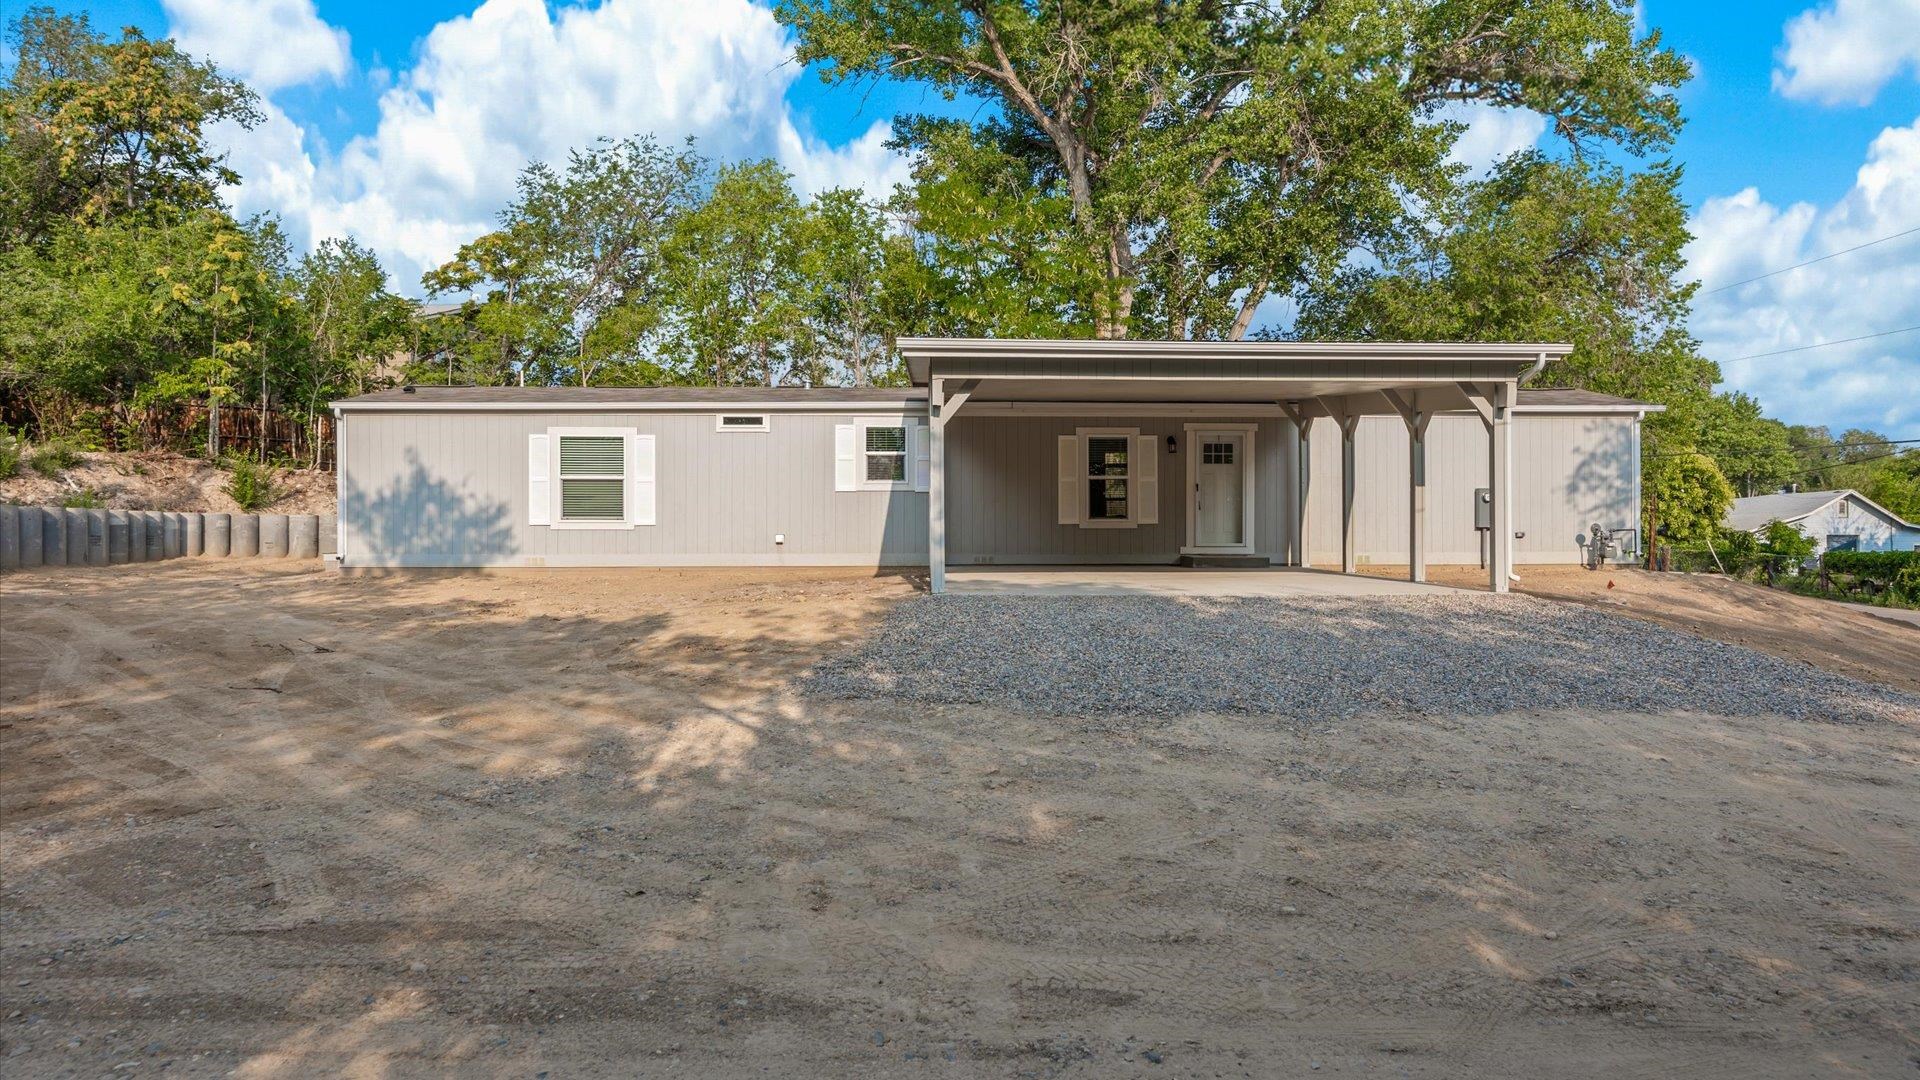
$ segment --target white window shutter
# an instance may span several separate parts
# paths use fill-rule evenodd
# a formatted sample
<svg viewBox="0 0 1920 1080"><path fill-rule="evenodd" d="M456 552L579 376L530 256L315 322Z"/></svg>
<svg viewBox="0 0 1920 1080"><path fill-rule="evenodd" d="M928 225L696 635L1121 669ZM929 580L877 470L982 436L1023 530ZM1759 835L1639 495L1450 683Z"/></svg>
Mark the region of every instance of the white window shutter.
<svg viewBox="0 0 1920 1080"><path fill-rule="evenodd" d="M1135 438L1134 451L1130 459L1130 481L1134 490L1128 494L1133 501L1133 519L1136 524L1158 524L1159 490L1158 436L1140 435Z"/></svg>
<svg viewBox="0 0 1920 1080"><path fill-rule="evenodd" d="M856 446L856 427L852 424L837 424L834 431L835 467L834 491L855 491L858 486L858 476Z"/></svg>
<svg viewBox="0 0 1920 1080"><path fill-rule="evenodd" d="M1081 522L1084 495L1083 466L1080 447L1081 441L1077 435L1060 435L1057 444L1057 474L1058 478L1057 511L1058 524L1075 526Z"/></svg>
<svg viewBox="0 0 1920 1080"><path fill-rule="evenodd" d="M551 494L549 436L543 433L528 436L528 525L551 525Z"/></svg>
<svg viewBox="0 0 1920 1080"><path fill-rule="evenodd" d="M637 434L628 438L629 519L632 524L650 526L656 524L656 461L655 438L654 434Z"/></svg>
<svg viewBox="0 0 1920 1080"><path fill-rule="evenodd" d="M929 423L925 421L915 420L909 422L910 440L913 457L913 470L912 474L914 490L918 492L930 491L931 464L931 432Z"/></svg>

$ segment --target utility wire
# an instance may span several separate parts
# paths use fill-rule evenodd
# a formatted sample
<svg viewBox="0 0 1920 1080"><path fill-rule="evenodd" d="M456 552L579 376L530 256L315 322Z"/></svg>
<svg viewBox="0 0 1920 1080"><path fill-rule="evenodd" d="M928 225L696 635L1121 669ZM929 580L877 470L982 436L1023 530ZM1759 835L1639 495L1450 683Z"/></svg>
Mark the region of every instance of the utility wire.
<svg viewBox="0 0 1920 1080"><path fill-rule="evenodd" d="M1700 296L1710 295L1771 277L1882 243L1920 232L1920 226L1877 239L1783 268L1701 292Z"/></svg>
<svg viewBox="0 0 1920 1080"><path fill-rule="evenodd" d="M1920 324L1904 328L1790 348L1752 354L1733 358L1720 362L1727 363L1790 354L1837 345L1913 332L1920 329Z"/></svg>
<svg viewBox="0 0 1920 1080"><path fill-rule="evenodd" d="M1834 449L1875 448L1886 446L1901 446L1920 443L1920 438L1915 439L1877 439L1852 442L1836 442L1792 448L1788 452L1796 453ZM1708 453L1704 450L1690 449L1689 450L1665 452L1642 455L1645 459L1665 458ZM1852 464L1853 461L1834 460L1821 468ZM1906 451L1895 451L1896 455Z"/></svg>

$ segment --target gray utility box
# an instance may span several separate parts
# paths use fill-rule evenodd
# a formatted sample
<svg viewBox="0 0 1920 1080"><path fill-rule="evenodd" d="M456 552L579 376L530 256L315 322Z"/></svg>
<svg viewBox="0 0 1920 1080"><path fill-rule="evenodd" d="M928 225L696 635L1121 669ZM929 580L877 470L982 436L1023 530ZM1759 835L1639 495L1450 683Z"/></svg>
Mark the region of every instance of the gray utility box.
<svg viewBox="0 0 1920 1080"><path fill-rule="evenodd" d="M1478 530L1491 530L1491 488L1477 488L1474 492L1474 527Z"/></svg>

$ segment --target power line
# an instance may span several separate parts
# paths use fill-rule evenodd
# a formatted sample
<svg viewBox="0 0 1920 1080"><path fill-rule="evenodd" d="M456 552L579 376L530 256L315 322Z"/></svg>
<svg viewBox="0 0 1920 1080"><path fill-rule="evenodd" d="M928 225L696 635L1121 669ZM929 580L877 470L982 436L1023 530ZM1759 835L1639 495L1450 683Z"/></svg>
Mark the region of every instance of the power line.
<svg viewBox="0 0 1920 1080"><path fill-rule="evenodd" d="M1912 332L1920 329L1920 324L1904 328L1790 348L1746 355L1721 362L1729 363L1801 352L1815 349Z"/></svg>
<svg viewBox="0 0 1920 1080"><path fill-rule="evenodd" d="M1771 277L1882 243L1920 232L1920 226L1902 232L1883 237L1783 268L1701 292L1699 296L1706 296Z"/></svg>
<svg viewBox="0 0 1920 1080"><path fill-rule="evenodd" d="M1849 442L1834 442L1787 448L1789 453L1798 454L1806 452L1836 449L1859 449L1920 444L1920 438L1912 439L1874 439ZM1647 459L1666 458L1699 454L1709 456L1708 452L1700 449L1690 449L1647 454L1642 456ZM1834 467L1855 463L1853 460L1835 460L1816 468ZM1906 451L1894 451L1896 455Z"/></svg>

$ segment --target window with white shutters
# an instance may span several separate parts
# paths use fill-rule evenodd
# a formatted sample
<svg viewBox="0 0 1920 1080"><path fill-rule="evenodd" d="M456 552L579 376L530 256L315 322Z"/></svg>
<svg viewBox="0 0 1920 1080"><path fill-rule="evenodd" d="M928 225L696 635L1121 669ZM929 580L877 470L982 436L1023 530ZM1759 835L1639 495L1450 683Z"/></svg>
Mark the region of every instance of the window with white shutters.
<svg viewBox="0 0 1920 1080"><path fill-rule="evenodd" d="M897 425L888 426L873 425L863 428L864 480L870 484L884 484L903 483L907 481L907 458L908 444L906 427Z"/></svg>

